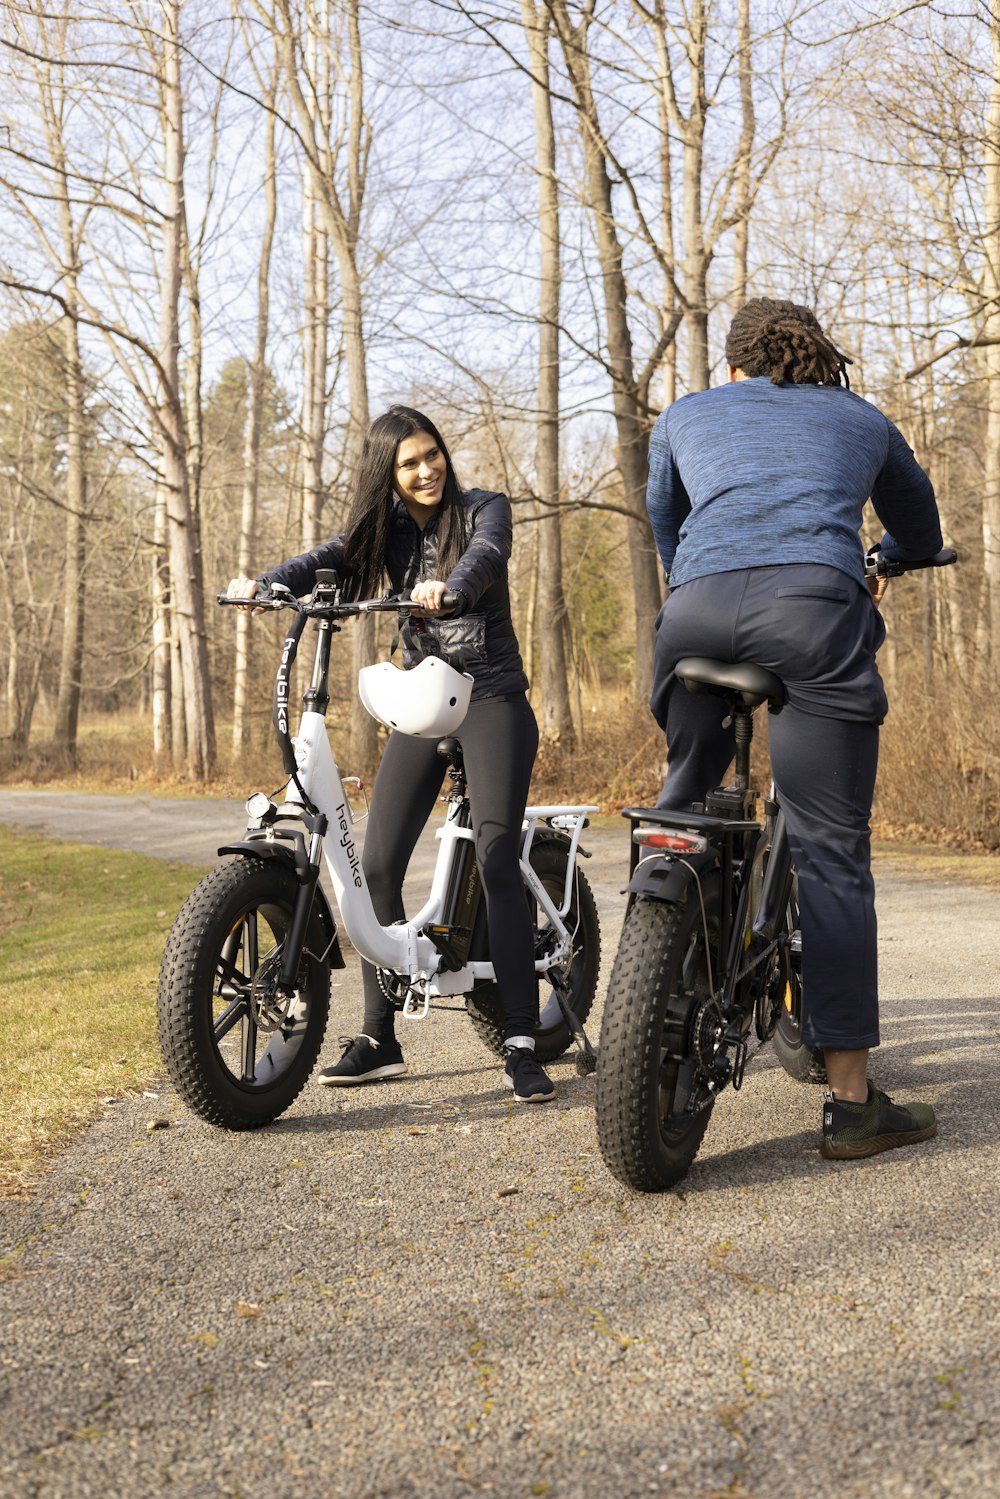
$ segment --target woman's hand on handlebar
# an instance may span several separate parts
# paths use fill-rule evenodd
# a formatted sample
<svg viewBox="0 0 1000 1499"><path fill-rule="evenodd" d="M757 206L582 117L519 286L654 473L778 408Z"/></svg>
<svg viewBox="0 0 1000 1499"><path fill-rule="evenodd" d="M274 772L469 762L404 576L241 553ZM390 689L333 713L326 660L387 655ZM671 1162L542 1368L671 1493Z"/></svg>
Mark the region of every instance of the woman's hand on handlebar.
<svg viewBox="0 0 1000 1499"><path fill-rule="evenodd" d="M248 608L261 590L257 580L240 576L231 580L227 589L227 597L232 600L243 601ZM256 615L265 613L263 609L255 607L252 612Z"/></svg>
<svg viewBox="0 0 1000 1499"><path fill-rule="evenodd" d="M414 585L410 595L411 601L423 607L428 613L437 614L442 612L444 599L447 592L446 584L439 580L423 580Z"/></svg>

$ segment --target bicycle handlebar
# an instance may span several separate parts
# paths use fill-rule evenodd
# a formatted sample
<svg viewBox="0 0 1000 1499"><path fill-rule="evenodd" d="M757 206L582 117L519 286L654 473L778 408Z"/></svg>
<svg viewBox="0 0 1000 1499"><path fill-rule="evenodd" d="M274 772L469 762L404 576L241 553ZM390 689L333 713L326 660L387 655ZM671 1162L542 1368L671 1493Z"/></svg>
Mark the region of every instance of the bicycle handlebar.
<svg viewBox="0 0 1000 1499"><path fill-rule="evenodd" d="M867 553L864 560L865 577L896 577L911 571L948 566L957 563L958 555L954 548L946 547L930 557L909 561L898 561L885 558L877 546Z"/></svg>
<svg viewBox="0 0 1000 1499"><path fill-rule="evenodd" d="M427 607L401 595L387 595L378 599L360 600L342 603L314 596L307 600L300 600L280 585L273 585L270 595L258 595L251 599L234 598L226 594L217 594L217 604L266 610L292 609L307 616L324 619L335 619L356 617L366 613L429 613ZM442 599L441 609L443 613L455 608L459 601L458 593L447 590Z"/></svg>

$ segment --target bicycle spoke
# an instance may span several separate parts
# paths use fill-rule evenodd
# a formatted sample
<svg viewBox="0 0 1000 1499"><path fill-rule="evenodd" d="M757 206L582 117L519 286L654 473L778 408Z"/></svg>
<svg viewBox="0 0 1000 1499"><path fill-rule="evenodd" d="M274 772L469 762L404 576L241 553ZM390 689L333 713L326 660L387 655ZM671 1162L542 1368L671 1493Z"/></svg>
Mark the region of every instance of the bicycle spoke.
<svg viewBox="0 0 1000 1499"><path fill-rule="evenodd" d="M240 993L233 998L222 1013L215 1021L213 1025L213 1034L217 1046L225 1038L239 1020L245 1017L249 1019L250 1011L248 997L245 993Z"/></svg>
<svg viewBox="0 0 1000 1499"><path fill-rule="evenodd" d="M216 964L216 993L224 998L226 987L236 990L246 989L250 982L249 976L223 953L219 957Z"/></svg>
<svg viewBox="0 0 1000 1499"><path fill-rule="evenodd" d="M248 974L253 975L256 971L259 961L258 936L258 914L256 909L250 909L244 919L245 936L244 941L245 957Z"/></svg>
<svg viewBox="0 0 1000 1499"><path fill-rule="evenodd" d="M247 1010L242 1037L242 1067L241 1080L245 1083L254 1083L256 1075L256 1048L258 1029L252 1014Z"/></svg>

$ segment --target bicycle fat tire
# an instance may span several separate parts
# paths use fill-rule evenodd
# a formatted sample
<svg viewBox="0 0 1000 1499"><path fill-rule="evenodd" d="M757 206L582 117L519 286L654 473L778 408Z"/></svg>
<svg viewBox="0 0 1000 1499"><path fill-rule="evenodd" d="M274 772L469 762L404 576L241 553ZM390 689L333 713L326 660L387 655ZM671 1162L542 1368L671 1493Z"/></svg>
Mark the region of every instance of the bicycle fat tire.
<svg viewBox="0 0 1000 1499"><path fill-rule="evenodd" d="M801 967L799 963L789 962L786 977L787 985L781 1010L771 1041L780 1065L792 1080L811 1085L826 1085L828 1080L823 1049L805 1045L801 1036L802 1002ZM799 927L799 913L796 878L793 882L792 893L786 914L784 929L789 935Z"/></svg>
<svg viewBox="0 0 1000 1499"><path fill-rule="evenodd" d="M702 908L695 889L681 903L638 898L626 918L606 998L598 1055L596 1106L598 1140L603 1159L615 1178L637 1192L668 1191L685 1177L702 1142L714 1105L692 1053L696 1011L710 996ZM718 874L703 880L703 895L711 942L717 941L719 898ZM684 1107L694 1097L700 1105L691 1113Z"/></svg>
<svg viewBox="0 0 1000 1499"><path fill-rule="evenodd" d="M272 1122L290 1106L312 1073L324 1038L329 1013L330 966L325 956L328 941L315 911L310 918L297 988L284 1021L271 1031L257 1026L252 1018L254 985L275 972L294 907L298 883L291 872L275 862L238 858L215 869L200 882L179 912L168 939L161 966L157 998L159 1041L169 1077L184 1103L212 1125L235 1131L254 1129Z"/></svg>
<svg viewBox="0 0 1000 1499"><path fill-rule="evenodd" d="M570 1005L581 1025L585 1024L593 1006L600 969L601 949L600 927L595 898L578 862L576 867L574 893L566 923L573 936L574 953L569 968ZM504 1055L505 1011L498 984L486 980L465 997L466 1006L474 1031L486 1047L496 1055ZM555 1060L570 1048L574 1041L550 986L542 974L541 981L544 997L535 1031L535 1056L541 1063ZM561 837L536 835L530 854L531 867L556 905L561 905L565 883L569 843ZM544 929L536 926L538 911L529 894L536 943L543 940Z"/></svg>

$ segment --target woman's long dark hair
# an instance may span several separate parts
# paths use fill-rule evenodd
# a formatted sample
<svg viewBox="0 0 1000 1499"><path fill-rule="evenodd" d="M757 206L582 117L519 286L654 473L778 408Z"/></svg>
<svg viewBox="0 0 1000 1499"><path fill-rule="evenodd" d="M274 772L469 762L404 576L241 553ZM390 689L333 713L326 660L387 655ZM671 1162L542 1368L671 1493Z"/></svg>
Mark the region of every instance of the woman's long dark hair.
<svg viewBox="0 0 1000 1499"><path fill-rule="evenodd" d="M725 350L728 363L750 377L769 376L773 384L785 383L850 386L846 368L852 361L838 350L824 332L814 313L807 307L788 301L760 297L746 302L734 316L727 338Z"/></svg>
<svg viewBox="0 0 1000 1499"><path fill-rule="evenodd" d="M464 504L450 454L435 424L420 411L396 404L372 422L363 442L345 534L343 595L349 600L377 595L384 581L394 495L394 476L397 450L403 440L424 431L430 435L446 460L446 476L438 513L438 577L445 581L467 545Z"/></svg>

